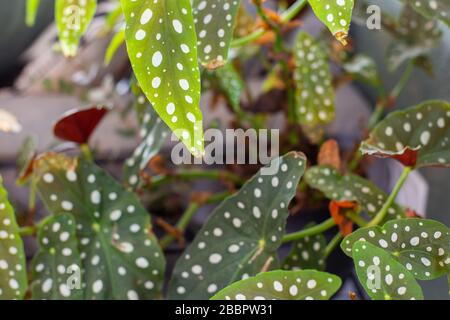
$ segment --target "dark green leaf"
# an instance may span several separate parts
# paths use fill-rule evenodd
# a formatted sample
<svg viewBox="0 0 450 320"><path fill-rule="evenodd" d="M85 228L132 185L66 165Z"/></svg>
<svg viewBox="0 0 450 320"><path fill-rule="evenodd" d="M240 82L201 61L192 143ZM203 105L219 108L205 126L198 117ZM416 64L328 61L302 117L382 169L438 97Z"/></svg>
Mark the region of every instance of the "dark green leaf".
<svg viewBox="0 0 450 320"><path fill-rule="evenodd" d="M375 61L370 57L362 54L358 54L350 59L350 60L345 62L342 66L345 71L351 75L357 80L376 87L380 86L380 80Z"/></svg>

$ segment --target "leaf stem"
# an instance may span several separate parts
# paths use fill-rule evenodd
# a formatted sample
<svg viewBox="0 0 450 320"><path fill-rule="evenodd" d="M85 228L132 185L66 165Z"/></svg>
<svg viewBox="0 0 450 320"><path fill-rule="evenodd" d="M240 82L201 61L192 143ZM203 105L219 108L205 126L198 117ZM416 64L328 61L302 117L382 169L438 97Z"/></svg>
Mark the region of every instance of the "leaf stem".
<svg viewBox="0 0 450 320"><path fill-rule="evenodd" d="M242 184L243 180L238 176L233 173L227 171L219 170L181 170L169 175L164 175L153 177L152 178L150 183L150 187L153 188L159 187L159 186L173 181L180 180L189 181L199 179L209 179L214 180L225 179L237 184Z"/></svg>
<svg viewBox="0 0 450 320"><path fill-rule="evenodd" d="M383 206L377 214L367 225L368 226L375 226L380 224L385 218L387 214L389 209L392 205L397 197L398 194L405 182L410 173L413 169L412 167L405 167L402 173L393 189L391 193L386 201Z"/></svg>
<svg viewBox="0 0 450 320"><path fill-rule="evenodd" d="M18 232L21 237L28 236L34 236L36 233L36 227L34 226L28 226L24 227L20 227L18 231Z"/></svg>
<svg viewBox="0 0 450 320"><path fill-rule="evenodd" d="M332 218L328 218L330 219L326 220L320 224L311 227L306 229L301 230L297 232L285 235L282 240L282 243L292 242L293 241L301 239L308 236L311 236L322 233L336 225Z"/></svg>
<svg viewBox="0 0 450 320"><path fill-rule="evenodd" d="M87 143L82 143L84 144L80 144L80 149L87 160L91 162L93 161L93 156L90 148Z"/></svg>
<svg viewBox="0 0 450 320"><path fill-rule="evenodd" d="M343 239L343 236L339 231L328 244L326 248L325 249L324 255L325 257L323 258L327 258L339 244L342 239Z"/></svg>

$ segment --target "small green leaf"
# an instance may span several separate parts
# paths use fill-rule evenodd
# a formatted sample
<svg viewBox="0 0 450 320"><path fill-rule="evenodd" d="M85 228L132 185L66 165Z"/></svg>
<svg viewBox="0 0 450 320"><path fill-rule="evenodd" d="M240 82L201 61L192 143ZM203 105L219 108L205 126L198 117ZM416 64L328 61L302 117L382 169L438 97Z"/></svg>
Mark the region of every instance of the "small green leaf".
<svg viewBox="0 0 450 320"><path fill-rule="evenodd" d="M358 278L369 296L375 300L423 300L423 294L420 286L411 274L407 271L403 265L398 262L387 252L369 243L362 241L356 241L353 246L353 258Z"/></svg>
<svg viewBox="0 0 450 320"><path fill-rule="evenodd" d="M76 235L76 225L75 220L71 214L66 213L49 217L38 231L38 236L40 248L33 260L32 267L33 281L31 285L32 295L33 299L58 300L62 300L66 299L73 300L83 299L84 293L82 283L82 268Z"/></svg>
<svg viewBox="0 0 450 320"><path fill-rule="evenodd" d="M297 106L296 110L298 118L301 124L312 126L329 123L334 119L335 115L334 101L335 97L334 90L332 86L332 78L329 67L327 55L318 42L306 32L300 32L297 39L294 52L295 56L296 68L294 72L294 78L296 82L296 102Z"/></svg>
<svg viewBox="0 0 450 320"><path fill-rule="evenodd" d="M174 299L203 299L211 297L214 293L232 283L248 276L252 276L258 273L265 267L272 267L273 262L276 258L276 251L281 244L288 212L287 208L296 191L299 180L304 171L306 160L303 154L292 152L282 157L272 160L270 169L264 168L244 185L238 193L226 199L211 215L192 243L186 250L177 262L169 288L169 298Z"/></svg>
<svg viewBox="0 0 450 320"><path fill-rule="evenodd" d="M108 66L117 51L124 42L125 40L125 32L122 28L114 35L109 44L105 54L104 63L105 66Z"/></svg>
<svg viewBox="0 0 450 320"><path fill-rule="evenodd" d="M388 195L382 191L371 182L363 178L353 174L343 175L333 167L327 166L316 166L310 168L305 175L305 180L311 187L319 190L324 193L327 198L338 201L356 201L368 215L374 216L382 207L387 200ZM387 219L397 219L405 216L404 211L400 206L393 204L388 210Z"/></svg>
<svg viewBox="0 0 450 320"><path fill-rule="evenodd" d="M282 264L283 269L288 270L310 269L321 270L319 271L325 270L325 251L327 243L324 234L318 234L310 237L305 237L292 243L292 247L290 253L285 259ZM307 228L315 225L313 222L304 227Z"/></svg>
<svg viewBox="0 0 450 320"><path fill-rule="evenodd" d="M221 67L227 62L229 49L233 34L237 12L240 5L240 0L192 0L192 9L196 26L198 42L199 58L202 64L208 69L215 69Z"/></svg>
<svg viewBox="0 0 450 320"><path fill-rule="evenodd" d="M121 0L126 23L125 36L129 55L134 72L143 91L161 118L187 147L194 156L201 156L204 150L203 141L202 114L199 107L200 93L200 73L198 65L197 48L197 41L193 16L191 11L190 0L165 0L155 1L151 0L141 1Z"/></svg>
<svg viewBox="0 0 450 320"><path fill-rule="evenodd" d="M95 14L97 1L95 0L56 0L55 5L56 22L58 31L59 39L63 53L67 57L72 57L76 55L80 39L86 31Z"/></svg>
<svg viewBox="0 0 450 320"><path fill-rule="evenodd" d="M328 28L335 37L340 41L346 44L345 40L348 35L348 31L350 26L353 8L354 6L354 0L337 0L333 1L313 0L308 0L313 10L316 15Z"/></svg>
<svg viewBox="0 0 450 320"><path fill-rule="evenodd" d="M389 157L397 159L405 165L413 167L436 166L441 166L450 167L450 103L443 101L429 101L416 106L404 110L391 113L381 122L377 125L371 133L369 139L363 142L360 148L362 153L382 157Z"/></svg>
<svg viewBox="0 0 450 320"><path fill-rule="evenodd" d="M41 0L27 0L26 5L26 25L30 27L34 26L36 19L37 14L39 9L39 7Z"/></svg>
<svg viewBox="0 0 450 320"><path fill-rule="evenodd" d="M352 246L357 240L366 241L384 249L385 251L389 252L413 274L417 278L423 280L431 280L442 276L450 271L450 231L446 226L436 221L420 219L401 219L387 222L383 227L376 226L372 227L360 228L345 238L341 244L342 249L347 255L352 256Z"/></svg>
<svg viewBox="0 0 450 320"><path fill-rule="evenodd" d="M9 202L7 193L3 186L3 181L0 175L0 300L22 299L27 289L27 278L26 263L23 243L19 233L19 228L17 224L13 208Z"/></svg>
<svg viewBox="0 0 450 320"><path fill-rule="evenodd" d="M212 300L327 300L331 298L341 286L341 279L334 275L328 273L312 270L290 271L285 271L277 270L258 274L257 276L236 282L222 290L213 297Z"/></svg>
<svg viewBox="0 0 450 320"><path fill-rule="evenodd" d="M415 10L423 15L428 18L431 19L435 18L441 20L450 26L450 1L448 0L406 0Z"/></svg>
<svg viewBox="0 0 450 320"><path fill-rule="evenodd" d="M45 204L52 213L68 212L74 215L77 223L77 236L80 242L80 251L83 264L86 287L85 298L90 299L151 299L158 295L161 288L165 262L163 255L153 234L148 213L141 205L136 195L126 190L103 170L85 159L71 158L61 154L48 153L36 160L34 171L38 189Z"/></svg>
<svg viewBox="0 0 450 320"><path fill-rule="evenodd" d="M370 57L363 54L358 54L353 57L349 60L342 64L344 71L352 75L355 79L367 84L377 87L380 86L381 83L376 64L374 60Z"/></svg>

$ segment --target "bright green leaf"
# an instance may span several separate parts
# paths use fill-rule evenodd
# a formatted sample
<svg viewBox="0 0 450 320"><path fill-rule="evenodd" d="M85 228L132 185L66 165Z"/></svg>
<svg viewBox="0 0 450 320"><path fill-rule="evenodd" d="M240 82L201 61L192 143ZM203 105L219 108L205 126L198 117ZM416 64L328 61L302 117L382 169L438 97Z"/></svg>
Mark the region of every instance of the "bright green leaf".
<svg viewBox="0 0 450 320"><path fill-rule="evenodd" d="M335 0L331 1L315 0L308 0L316 15L328 28L337 39L345 44L347 44L345 40L348 35L354 4L354 0Z"/></svg>
<svg viewBox="0 0 450 320"><path fill-rule="evenodd" d="M124 42L125 40L125 31L121 29L114 35L109 44L105 54L104 63L105 66L108 66L117 51Z"/></svg>
<svg viewBox="0 0 450 320"><path fill-rule="evenodd" d="M214 300L327 300L331 298L341 286L341 279L333 274L312 270L290 271L285 271L277 270L258 274L257 276L236 282L222 290L211 299Z"/></svg>
<svg viewBox="0 0 450 320"><path fill-rule="evenodd" d="M33 299L58 300L62 300L67 299L71 300L82 299L84 294L82 283L82 268L76 235L76 225L75 220L71 214L66 213L53 216L47 219L43 225L38 229L38 236L40 248L33 260L32 267L33 281L31 285L32 295Z"/></svg>
<svg viewBox="0 0 450 320"><path fill-rule="evenodd" d="M412 275L407 271L403 265L398 262L387 252L369 243L362 241L357 241L353 246L353 258L358 278L369 296L375 300L422 300L423 296L421 288Z"/></svg>
<svg viewBox="0 0 450 320"><path fill-rule="evenodd" d="M126 190L103 170L85 159L70 158L61 154L48 153L36 160L34 170L38 188L44 203L52 213L68 212L73 214L77 222L77 236L80 242L80 250L83 263L87 299L152 299L160 293L164 269L164 258L152 230L148 213L141 205L136 195Z"/></svg>
<svg viewBox="0 0 450 320"><path fill-rule="evenodd" d="M364 154L395 158L408 166L416 167L433 166L450 166L450 103L443 101L429 101L416 106L404 110L391 113L381 122L377 125L371 133L369 139L363 142L360 149Z"/></svg>
<svg viewBox="0 0 450 320"><path fill-rule="evenodd" d="M26 263L23 243L19 233L19 228L17 224L13 208L9 202L7 193L3 186L3 181L0 175L0 300L22 299L27 289L27 282Z"/></svg>
<svg viewBox="0 0 450 320"><path fill-rule="evenodd" d="M324 193L327 198L338 201L356 201L368 215L373 216L382 208L388 197L388 195L382 191L371 182L363 178L353 174L343 175L334 168L327 166L315 166L306 171L305 178L306 182L313 188L317 189ZM388 210L387 219L394 219L404 217L404 211L400 206L393 204Z"/></svg>
<svg viewBox="0 0 450 320"><path fill-rule="evenodd" d="M72 57L76 55L80 39L83 36L95 14L97 1L95 0L56 0L55 5L55 13L59 39L63 53L67 57Z"/></svg>
<svg viewBox="0 0 450 320"><path fill-rule="evenodd" d="M197 40L194 23L189 0L165 0L155 1L151 0L141 1L121 0L126 22L125 36L129 55L134 72L143 91L161 118L187 147L190 152L196 156L201 156L203 152L203 139L202 114L199 107L200 93L200 74L197 55Z"/></svg>
<svg viewBox="0 0 450 320"><path fill-rule="evenodd" d="M361 228L346 237L341 244L342 249L347 255L352 256L352 247L355 242L359 240L364 240L384 249L392 254L394 258L400 262L417 278L423 280L431 280L450 272L450 230L444 225L436 221L420 219L401 219L387 222L383 227L376 226L372 227Z"/></svg>
<svg viewBox="0 0 450 320"><path fill-rule="evenodd" d="M422 14L426 17L430 19L435 18L441 20L450 26L450 0L406 0L416 11Z"/></svg>
<svg viewBox="0 0 450 320"><path fill-rule="evenodd" d="M36 19L37 14L39 9L39 7L41 0L27 0L26 5L26 22L27 26L31 27L34 26Z"/></svg>
<svg viewBox="0 0 450 320"><path fill-rule="evenodd" d="M202 64L208 69L215 69L221 67L227 62L229 49L233 34L237 12L240 5L240 0L192 0L192 9L196 26L198 42L199 58Z"/></svg>
<svg viewBox="0 0 450 320"><path fill-rule="evenodd" d="M204 299L210 297L219 290L234 282L257 274L265 267L272 267L276 258L276 251L280 245L285 231L285 225L288 214L288 206L290 201L296 193L296 188L305 168L306 160L303 154L292 152L285 156L272 160L270 169L264 168L244 185L238 193L226 199L212 214L191 244L177 262L169 288L169 298L174 299Z"/></svg>

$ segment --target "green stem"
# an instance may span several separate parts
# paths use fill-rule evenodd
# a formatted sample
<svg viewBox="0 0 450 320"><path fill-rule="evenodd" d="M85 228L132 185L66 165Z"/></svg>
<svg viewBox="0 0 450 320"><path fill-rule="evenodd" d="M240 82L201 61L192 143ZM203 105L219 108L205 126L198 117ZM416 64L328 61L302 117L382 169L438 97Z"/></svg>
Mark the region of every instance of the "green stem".
<svg viewBox="0 0 450 320"><path fill-rule="evenodd" d="M83 154L88 161L93 162L93 158L94 159L90 148L89 148L88 144L84 143L80 145L80 148Z"/></svg>
<svg viewBox="0 0 450 320"><path fill-rule="evenodd" d="M326 259L340 243L343 238L342 234L340 232L336 234L331 241L330 241L325 249L325 253L324 254Z"/></svg>
<svg viewBox="0 0 450 320"><path fill-rule="evenodd" d="M389 209L392 205L397 197L398 194L405 182L410 173L413 169L414 168L409 167L405 167L394 188L386 201L383 206L377 214L367 225L368 226L375 226L380 224L385 218L387 214Z"/></svg>
<svg viewBox="0 0 450 320"><path fill-rule="evenodd" d="M25 227L20 227L18 231L18 232L21 237L30 236L34 236L36 233L36 227L34 226L29 226Z"/></svg>
<svg viewBox="0 0 450 320"><path fill-rule="evenodd" d="M355 223L360 227L365 227L368 223L368 221L367 221L358 214L359 213L353 212L352 211L347 213L346 214L347 218L354 222Z"/></svg>
<svg viewBox="0 0 450 320"><path fill-rule="evenodd" d="M322 233L336 225L332 218L329 218L329 219L323 222L322 223L306 229L301 230L297 232L285 235L282 240L282 243L292 242L293 241L301 239L308 236L311 236Z"/></svg>
<svg viewBox="0 0 450 320"><path fill-rule="evenodd" d="M410 79L415 66L414 60L411 60L408 64L405 70L402 75L401 79L393 89L390 94L390 98L396 99L400 96L401 92L405 89Z"/></svg>

